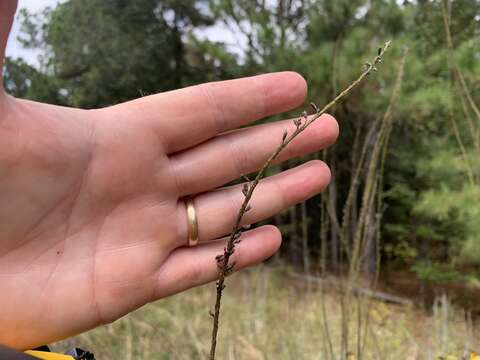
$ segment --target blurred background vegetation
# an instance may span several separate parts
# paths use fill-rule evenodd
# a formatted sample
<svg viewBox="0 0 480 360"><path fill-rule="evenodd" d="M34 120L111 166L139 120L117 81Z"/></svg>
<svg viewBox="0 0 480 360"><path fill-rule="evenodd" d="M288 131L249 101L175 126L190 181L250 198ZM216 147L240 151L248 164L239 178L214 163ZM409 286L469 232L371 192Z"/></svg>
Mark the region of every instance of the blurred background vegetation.
<svg viewBox="0 0 480 360"><path fill-rule="evenodd" d="M41 51L38 65L32 66L20 58L6 60L4 80L8 91L14 96L63 105L90 108L101 107L146 95L208 81L220 80L273 71L294 70L305 76L309 86L309 100L321 105L358 76L365 63L387 39L395 42L379 71L332 111L341 126L341 135L336 146L313 156L327 161L333 172L332 183L324 193L269 220L280 227L284 236L284 244L279 254L271 261L272 267L303 274L311 290L311 279L348 279L360 287L370 287L407 298L429 310L441 299L448 299L474 317L480 314L480 108L480 4L479 0L403 0L135 0L69 0L35 14L22 10L17 19L23 25L19 40L26 47ZM350 346L343 333L338 346L343 357L347 357ZM226 41L212 41L205 34L214 31L227 33ZM272 168L273 174L307 159L300 159ZM303 358L337 358L327 351L325 357L307 356ZM300 110L283 116L297 116ZM358 345L354 354L362 355Z"/></svg>

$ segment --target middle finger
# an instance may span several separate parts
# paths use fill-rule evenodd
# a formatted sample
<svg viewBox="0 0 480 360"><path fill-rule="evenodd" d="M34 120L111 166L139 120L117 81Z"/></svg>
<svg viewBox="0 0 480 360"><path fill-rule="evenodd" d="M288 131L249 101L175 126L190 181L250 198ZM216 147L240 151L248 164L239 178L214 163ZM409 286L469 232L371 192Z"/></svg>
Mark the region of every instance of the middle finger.
<svg viewBox="0 0 480 360"><path fill-rule="evenodd" d="M241 129L222 134L194 148L175 154L170 158L177 182L179 195L183 196L207 191L221 186L244 175L258 170L279 145L284 131L288 130L291 134L295 128L291 119ZM274 163L320 150L334 143L338 135L338 125L335 119L329 115L323 115L288 145L280 154Z"/></svg>

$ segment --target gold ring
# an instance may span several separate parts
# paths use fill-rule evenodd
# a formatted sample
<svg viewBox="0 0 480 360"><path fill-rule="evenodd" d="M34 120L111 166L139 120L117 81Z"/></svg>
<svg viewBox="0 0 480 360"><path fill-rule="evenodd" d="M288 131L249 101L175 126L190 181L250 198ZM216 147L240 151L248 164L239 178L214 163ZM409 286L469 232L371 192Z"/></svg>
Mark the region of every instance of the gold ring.
<svg viewBox="0 0 480 360"><path fill-rule="evenodd" d="M185 200L186 209L187 213L188 227L188 246L196 246L199 240L198 237L198 222L196 212L194 205L194 201L192 197L187 197Z"/></svg>

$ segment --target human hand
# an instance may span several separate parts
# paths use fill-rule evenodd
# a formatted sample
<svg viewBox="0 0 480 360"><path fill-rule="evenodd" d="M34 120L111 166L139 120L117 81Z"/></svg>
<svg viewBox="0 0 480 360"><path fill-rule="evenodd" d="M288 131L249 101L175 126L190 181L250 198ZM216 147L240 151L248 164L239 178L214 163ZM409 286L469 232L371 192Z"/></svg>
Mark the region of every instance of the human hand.
<svg viewBox="0 0 480 360"><path fill-rule="evenodd" d="M0 300L0 343L19 349L30 348L61 339L112 321L147 303L213 280L218 276L215 256L223 252L225 240L216 240L230 231L243 198L241 185L219 188L244 174L257 170L278 145L284 130L295 128L290 120L238 129L249 122L294 108L302 103L306 95L306 83L298 74L285 72L242 79L206 84L150 96L104 109L84 110L55 106L12 98L1 91L0 97L0 278L2 293ZM316 194L326 186L330 177L328 168L318 160L263 180L252 198L252 209L244 218L245 224L255 223ZM265 226L244 233L233 257L237 269L257 263L269 257L278 249L282 237L274 226ZM334 142L339 128L332 117L324 116L293 141L280 157L280 161L318 150ZM187 248L187 223L185 206L182 197L193 195L198 216L200 245Z"/></svg>

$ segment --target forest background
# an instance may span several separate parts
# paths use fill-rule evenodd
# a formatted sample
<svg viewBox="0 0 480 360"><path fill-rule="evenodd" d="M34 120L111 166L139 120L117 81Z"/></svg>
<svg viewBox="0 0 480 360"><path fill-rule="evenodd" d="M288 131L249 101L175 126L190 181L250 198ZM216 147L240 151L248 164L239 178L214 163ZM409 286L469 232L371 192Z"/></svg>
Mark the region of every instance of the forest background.
<svg viewBox="0 0 480 360"><path fill-rule="evenodd" d="M21 58L7 57L4 78L7 91L14 96L62 105L89 108L102 107L146 95L204 82L234 78L272 71L293 70L303 74L309 85L309 100L321 106L359 75L366 62L387 39L394 42L380 69L332 111L342 128L336 146L312 156L327 161L333 172L332 183L324 193L277 215L268 221L280 227L285 241L280 252L268 265L308 282L329 278L346 279L355 271L355 282L361 289L368 287L405 298L428 310L442 297L476 317L480 311L480 187L480 0L431 1L353 0L137 0L69 0L36 13L20 10L17 20L22 24L18 41L26 48L35 50L39 57L34 65ZM229 33L225 41L212 41L203 35L213 28ZM303 158L272 168L269 175L308 159ZM302 109L287 115L298 116ZM342 351L349 347L342 343Z"/></svg>

